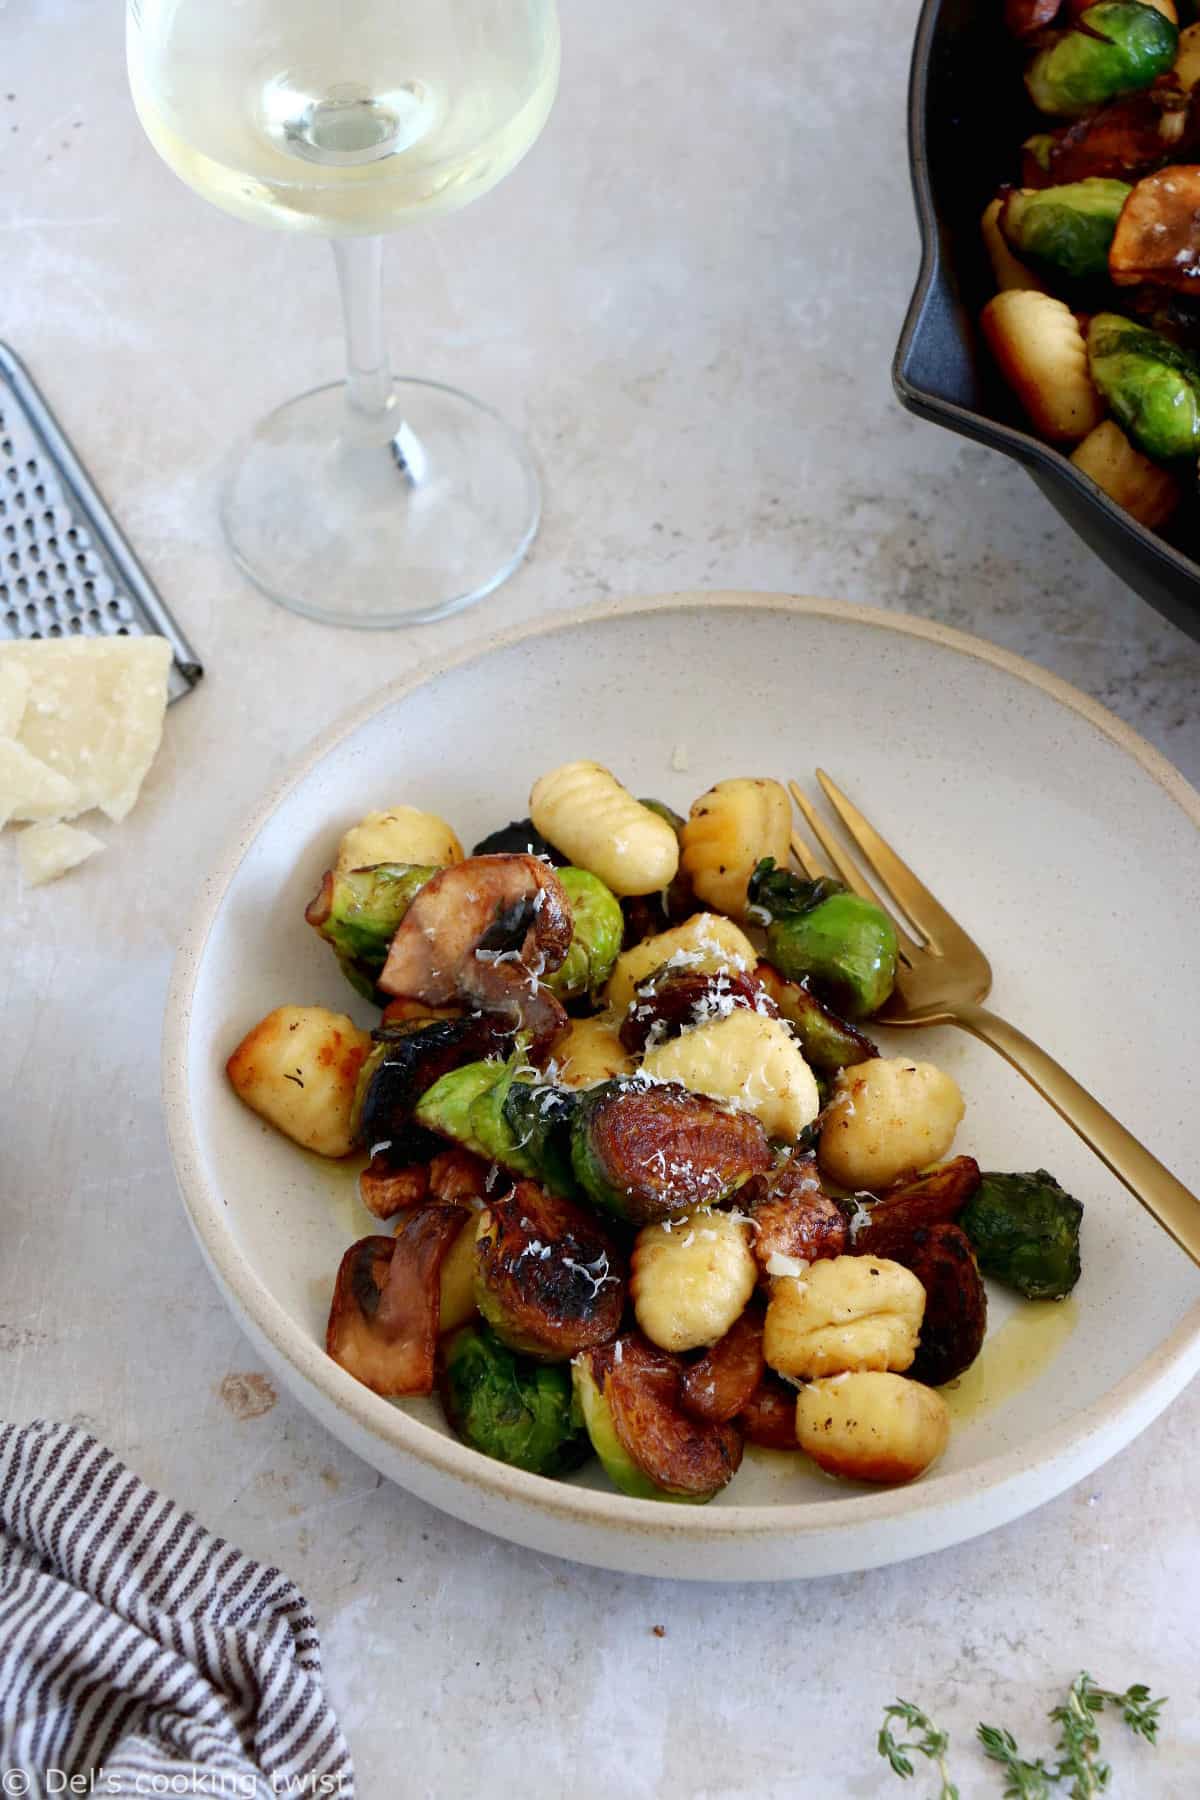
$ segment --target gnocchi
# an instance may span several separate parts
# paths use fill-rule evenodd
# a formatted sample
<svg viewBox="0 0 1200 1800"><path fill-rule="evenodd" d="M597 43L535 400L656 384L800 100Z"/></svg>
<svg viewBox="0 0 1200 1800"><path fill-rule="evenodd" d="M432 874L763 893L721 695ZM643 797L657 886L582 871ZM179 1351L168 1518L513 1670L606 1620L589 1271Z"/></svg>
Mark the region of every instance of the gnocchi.
<svg viewBox="0 0 1200 1800"><path fill-rule="evenodd" d="M620 897L643 895L667 888L678 871L679 847L675 831L665 819L635 799L606 768L592 761L568 762L538 779L530 795L531 818L537 830L573 863L595 875Z"/></svg>
<svg viewBox="0 0 1200 1800"><path fill-rule="evenodd" d="M745 933L732 921L712 912L699 912L674 928L644 940L617 957L607 991L609 1008L622 1015L633 1000L636 986L660 968L668 965L706 973L725 971L750 972L757 966L758 954Z"/></svg>
<svg viewBox="0 0 1200 1800"><path fill-rule="evenodd" d="M331 1158L343 1158L353 1149L352 1112L358 1072L372 1044L368 1034L358 1029L349 1017L318 1006L292 1006L274 1009L249 1032L228 1059L225 1070L234 1089L245 1104L302 1147Z"/></svg>
<svg viewBox="0 0 1200 1800"><path fill-rule="evenodd" d="M757 1265L749 1247L747 1222L727 1212L701 1209L687 1217L646 1226L639 1232L632 1255L630 1291L638 1324L647 1338L662 1349L678 1352L709 1346L724 1336L743 1311L756 1287Z"/></svg>
<svg viewBox="0 0 1200 1800"><path fill-rule="evenodd" d="M1174 475L1138 451L1112 419L1102 422L1077 445L1071 456L1072 463L1087 475L1134 518L1152 530L1165 525L1180 502L1182 491Z"/></svg>
<svg viewBox="0 0 1200 1800"><path fill-rule="evenodd" d="M796 1432L799 1445L826 1473L865 1482L900 1483L915 1479L943 1454L949 1438L949 1414L943 1398L934 1390L894 1373L870 1371L837 1375L812 1381L801 1390L796 1405Z"/></svg>
<svg viewBox="0 0 1200 1800"><path fill-rule="evenodd" d="M998 196L990 202L981 218L981 231L998 290L1021 290L1046 291L1042 279L1017 258L1003 237L999 223L1003 202Z"/></svg>
<svg viewBox="0 0 1200 1800"><path fill-rule="evenodd" d="M769 1367L789 1378L806 1379L858 1370L904 1370L914 1362L925 1305L925 1291L916 1276L896 1262L869 1256L843 1255L814 1262L802 1276L780 1275L772 1280L764 1330L764 1354Z"/></svg>
<svg viewBox="0 0 1200 1800"><path fill-rule="evenodd" d="M635 1065L622 1043L619 1034L619 1021L610 1013L573 1020L564 1036L555 1043L553 1054L558 1080L569 1089L583 1089L624 1074L632 1073Z"/></svg>
<svg viewBox="0 0 1200 1800"><path fill-rule="evenodd" d="M475 1278L477 1262L476 1245L478 1214L472 1213L465 1222L444 1256L439 1273L439 1333L443 1335L460 1328L476 1316L477 1310Z"/></svg>
<svg viewBox="0 0 1200 1800"><path fill-rule="evenodd" d="M451 827L437 815L404 805L384 811L371 812L345 833L340 843L335 864L336 873L388 863L441 867L464 860L463 847Z"/></svg>
<svg viewBox="0 0 1200 1800"><path fill-rule="evenodd" d="M755 867L765 857L773 858L778 867L787 867L791 826L791 805L787 792L777 781L766 779L738 778L719 782L695 802L681 833L680 865L700 901L744 923L747 915L747 885Z"/></svg>
<svg viewBox="0 0 1200 1800"><path fill-rule="evenodd" d="M642 1066L653 1078L679 1082L690 1090L723 1101L756 1116L771 1138L793 1142L814 1121L821 1107L815 1077L804 1060L793 1034L782 1020L740 1007L727 1015L698 1026L646 1052Z"/></svg>
<svg viewBox="0 0 1200 1800"><path fill-rule="evenodd" d="M1052 442L1074 443L1085 437L1102 419L1103 403L1089 375L1087 345L1075 315L1065 303L1046 293L1025 289L1009 289L998 294L985 306L980 323L994 357L1036 429Z"/></svg>
<svg viewBox="0 0 1200 1800"><path fill-rule="evenodd" d="M851 1189L876 1192L946 1156L965 1110L961 1093L954 1079L931 1064L914 1062L906 1058L876 1058L842 1071L824 1116L818 1153L821 1170L835 1181Z"/></svg>

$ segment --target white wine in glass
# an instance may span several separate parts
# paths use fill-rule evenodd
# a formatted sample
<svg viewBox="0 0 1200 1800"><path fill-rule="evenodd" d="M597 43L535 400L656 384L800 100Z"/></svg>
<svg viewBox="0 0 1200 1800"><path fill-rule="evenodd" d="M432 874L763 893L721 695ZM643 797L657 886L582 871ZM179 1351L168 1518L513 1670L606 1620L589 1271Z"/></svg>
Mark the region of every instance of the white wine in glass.
<svg viewBox="0 0 1200 1800"><path fill-rule="evenodd" d="M437 618L489 593L517 566L536 532L540 509L537 477L524 442L490 408L451 387L390 374L382 327L382 232L464 206L503 179L540 135L558 89L559 33L555 0L163 0L129 0L127 41L131 87L141 122L157 151L182 179L215 204L253 223L331 237L341 281L349 350L348 379L287 403L256 428L233 468L222 502L225 530L239 566L268 594L293 609L330 622L382 626Z"/></svg>

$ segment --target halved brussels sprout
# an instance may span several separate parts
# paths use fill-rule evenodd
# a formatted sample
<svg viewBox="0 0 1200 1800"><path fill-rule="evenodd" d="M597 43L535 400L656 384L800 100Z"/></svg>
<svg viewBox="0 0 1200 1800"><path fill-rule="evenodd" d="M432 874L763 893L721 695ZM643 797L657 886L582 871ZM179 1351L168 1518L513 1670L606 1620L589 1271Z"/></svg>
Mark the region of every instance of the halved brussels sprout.
<svg viewBox="0 0 1200 1800"><path fill-rule="evenodd" d="M533 1161L516 1137L506 1117L505 1106L507 1096L514 1082L519 1059L514 1055L500 1070L495 1081L477 1094L470 1107L468 1129L484 1155L516 1175L531 1176L537 1174Z"/></svg>
<svg viewBox="0 0 1200 1800"><path fill-rule="evenodd" d="M520 1181L507 1196L491 1201L479 1217L476 1244L476 1297L480 1311L498 1337L512 1349L544 1361L567 1360L578 1351L610 1341L619 1329L626 1293L626 1260L592 1214L561 1197L549 1195L532 1181Z"/></svg>
<svg viewBox="0 0 1200 1800"><path fill-rule="evenodd" d="M833 1008L851 1020L877 1013L893 990L899 948L894 925L884 910L833 880L805 881L775 866L773 858L764 858L752 875L748 889L754 921L767 924L767 958L789 981L804 981Z"/></svg>
<svg viewBox="0 0 1200 1800"><path fill-rule="evenodd" d="M768 1369L758 1387L743 1407L737 1421L747 1440L758 1447L786 1451L799 1451L799 1444L796 1430L797 1390Z"/></svg>
<svg viewBox="0 0 1200 1800"><path fill-rule="evenodd" d="M534 1177L552 1192L570 1198L576 1194L577 1188L571 1161L571 1126L579 1096L573 1091L544 1083L518 1079L508 1089L504 1103L505 1119L517 1145L532 1163Z"/></svg>
<svg viewBox="0 0 1200 1800"><path fill-rule="evenodd" d="M1090 322L1087 339L1089 367L1092 381L1125 431L1152 458L1168 460L1200 451L1200 360L1161 335L1115 314L1099 313Z"/></svg>
<svg viewBox="0 0 1200 1800"><path fill-rule="evenodd" d="M1014 190L1006 196L1000 214L1000 229L1012 249L1023 259L1073 280L1105 275L1109 251L1121 210L1132 188L1124 181L1094 177L1064 185L1045 187L1035 191Z"/></svg>
<svg viewBox="0 0 1200 1800"><path fill-rule="evenodd" d="M725 1423L741 1413L762 1382L766 1369L762 1346L764 1321L762 1304L753 1300L724 1335L697 1359L687 1364L682 1375L680 1395L682 1407L692 1417L708 1423Z"/></svg>
<svg viewBox="0 0 1200 1800"><path fill-rule="evenodd" d="M562 1001L587 995L595 996L607 981L622 946L624 917L617 899L599 878L584 870L569 865L558 872L570 906L573 923L571 942L564 960L558 969L546 977L545 985Z"/></svg>
<svg viewBox="0 0 1200 1800"><path fill-rule="evenodd" d="M960 1216L959 1225L972 1244L981 1269L1031 1299L1062 1299L1071 1292L1081 1275L1079 1237L1083 1208L1045 1169L1027 1173L985 1173L976 1193Z"/></svg>
<svg viewBox="0 0 1200 1800"><path fill-rule="evenodd" d="M717 1202L772 1164L771 1152L761 1123L749 1113L723 1109L718 1103L673 1083L646 1084L635 1077L606 1082L582 1093L572 1124L572 1164L577 1180L593 1204L637 1226Z"/></svg>
<svg viewBox="0 0 1200 1800"><path fill-rule="evenodd" d="M399 864L383 864L373 867L340 872L326 871L320 890L306 910L305 919L332 945L342 970L358 992L382 1004L385 997L377 994L377 980L386 962L391 941L415 896L437 872L437 868Z"/></svg>
<svg viewBox="0 0 1200 1800"><path fill-rule="evenodd" d="M679 1401L682 1366L676 1358L633 1335L601 1348L583 1352L573 1362L574 1387L593 1446L613 1484L630 1497L697 1504L707 1502L729 1482L741 1464L742 1435L733 1423L707 1423L689 1417Z"/></svg>
<svg viewBox="0 0 1200 1800"><path fill-rule="evenodd" d="M442 1264L470 1215L464 1207L435 1205L410 1213L395 1238L367 1237L346 1251L337 1275L326 1335L327 1354L376 1393L391 1398L431 1393L433 1385L440 1304L440 1273Z"/></svg>
<svg viewBox="0 0 1200 1800"><path fill-rule="evenodd" d="M506 1065L498 1061L475 1061L451 1070L434 1083L419 1099L414 1109L416 1122L441 1138L447 1138L484 1159L496 1160L492 1151L484 1146L474 1134L472 1127L472 1111L475 1101L494 1087L504 1075Z"/></svg>
<svg viewBox="0 0 1200 1800"><path fill-rule="evenodd" d="M1120 94L1146 89L1173 66L1178 43L1178 29L1153 7L1128 0L1101 0L1083 12L1076 24L1033 58L1024 80L1033 103L1041 112L1058 117L1078 117Z"/></svg>
<svg viewBox="0 0 1200 1800"><path fill-rule="evenodd" d="M449 1071L477 1059L499 1042L502 1035L494 1022L483 1016L383 1027L374 1034L374 1045L359 1073L352 1117L355 1140L371 1149L385 1148L393 1165L424 1160L438 1148L436 1141L414 1124L414 1115L419 1099Z"/></svg>
<svg viewBox="0 0 1200 1800"><path fill-rule="evenodd" d="M485 1326L469 1324L458 1331L443 1345L440 1390L449 1424L464 1441L487 1456L535 1474L560 1477L580 1466L591 1455L591 1445L574 1397L568 1366L532 1362L519 1358Z"/></svg>
<svg viewBox="0 0 1200 1800"><path fill-rule="evenodd" d="M529 818L514 821L490 833L475 846L472 852L473 857L488 855L535 855L559 869L566 864L566 858L538 832Z"/></svg>
<svg viewBox="0 0 1200 1800"><path fill-rule="evenodd" d="M872 1222L869 1254L902 1264L918 1277L926 1293L916 1356L906 1372L912 1379L937 1388L961 1374L975 1361L984 1343L987 1319L987 1295L969 1239L957 1225L949 1222L912 1226L879 1224Z"/></svg>
<svg viewBox="0 0 1200 1800"><path fill-rule="evenodd" d="M692 1028L722 1018L735 1009L757 1010L768 1016L777 1016L778 1008L757 975L735 970L716 972L671 968L668 964L639 983L620 1028L621 1043L635 1056Z"/></svg>
<svg viewBox="0 0 1200 1800"><path fill-rule="evenodd" d="M755 975L768 996L795 1033L806 1061L817 1075L834 1075L842 1068L879 1056L877 1046L866 1036L826 1005L804 982L789 980L768 962L759 962Z"/></svg>

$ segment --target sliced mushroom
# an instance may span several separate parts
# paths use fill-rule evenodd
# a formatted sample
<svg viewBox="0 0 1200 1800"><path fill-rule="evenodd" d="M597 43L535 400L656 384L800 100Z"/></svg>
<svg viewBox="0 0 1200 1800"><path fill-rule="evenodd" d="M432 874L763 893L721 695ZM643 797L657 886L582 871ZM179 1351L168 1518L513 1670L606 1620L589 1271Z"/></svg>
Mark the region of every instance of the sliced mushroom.
<svg viewBox="0 0 1200 1800"><path fill-rule="evenodd" d="M398 1167L392 1164L386 1152L379 1152L359 1175L359 1193L365 1208L381 1220L389 1219L399 1212L422 1204L428 1196L430 1186L429 1167L421 1163Z"/></svg>
<svg viewBox="0 0 1200 1800"><path fill-rule="evenodd" d="M1139 181L1126 201L1119 218L1109 253L1109 271L1116 285L1132 285L1147 281L1162 287L1184 291L1194 289L1200 277L1200 166L1174 164Z"/></svg>
<svg viewBox="0 0 1200 1800"><path fill-rule="evenodd" d="M336 1280L326 1339L327 1353L342 1367L375 1392L389 1398L432 1393L440 1309L440 1270L444 1259L469 1216L465 1208L439 1205L422 1208L407 1217L396 1237L368 1237L351 1246L343 1258Z"/></svg>
<svg viewBox="0 0 1200 1800"><path fill-rule="evenodd" d="M681 1404L690 1415L705 1422L724 1423L742 1412L762 1382L766 1369L763 1353L763 1308L753 1300L727 1333L699 1358L687 1365L681 1379Z"/></svg>
<svg viewBox="0 0 1200 1800"><path fill-rule="evenodd" d="M474 1206L484 1201L492 1174L488 1164L467 1150L456 1146L443 1150L431 1160L428 1171L429 1191L433 1197L441 1203Z"/></svg>
<svg viewBox="0 0 1200 1800"><path fill-rule="evenodd" d="M1034 39L1053 23L1061 8L1062 0L1005 0L1004 11L1005 24L1010 34L1023 41Z"/></svg>
<svg viewBox="0 0 1200 1800"><path fill-rule="evenodd" d="M762 1381L742 1409L738 1422L747 1440L759 1447L785 1451L797 1451L799 1447L796 1429L797 1409L797 1390L768 1370Z"/></svg>
<svg viewBox="0 0 1200 1800"><path fill-rule="evenodd" d="M543 1051L566 1026L566 1014L559 1002L540 985L540 978L561 966L572 938L572 916L565 892L555 872L536 857L525 855L476 856L442 871L423 888L409 908L392 941L379 986L383 992L437 1006L462 1001L532 1031L535 1051Z"/></svg>
<svg viewBox="0 0 1200 1800"><path fill-rule="evenodd" d="M739 1204L749 1212L754 1228L751 1246L760 1268L762 1282L767 1285L774 1275L800 1272L787 1263L810 1263L821 1258L837 1257L845 1251L850 1237L845 1213L822 1189L814 1156L797 1155L750 1182L738 1197Z"/></svg>

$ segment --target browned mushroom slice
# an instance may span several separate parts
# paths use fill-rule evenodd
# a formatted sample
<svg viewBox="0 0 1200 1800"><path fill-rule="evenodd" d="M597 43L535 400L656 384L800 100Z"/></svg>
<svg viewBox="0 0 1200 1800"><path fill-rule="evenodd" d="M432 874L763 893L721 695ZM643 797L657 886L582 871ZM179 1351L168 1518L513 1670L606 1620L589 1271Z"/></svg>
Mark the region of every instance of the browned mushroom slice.
<svg viewBox="0 0 1200 1800"><path fill-rule="evenodd" d="M680 1035L684 1030L724 1016L735 1009L757 1010L774 1017L779 1011L755 975L735 971L712 973L679 969L655 973L639 984L620 1028L620 1041L634 1055L642 1053L650 1042L657 1044Z"/></svg>
<svg viewBox="0 0 1200 1800"><path fill-rule="evenodd" d="M490 1178L494 1182L495 1178L488 1164L471 1152L456 1146L442 1151L432 1159L428 1169L429 1191L434 1199L449 1204L471 1205L484 1199Z"/></svg>
<svg viewBox="0 0 1200 1800"><path fill-rule="evenodd" d="M1022 41L1034 38L1053 23L1061 8L1062 0L1005 0L1004 11L1005 25L1010 34Z"/></svg>
<svg viewBox="0 0 1200 1800"><path fill-rule="evenodd" d="M679 1401L682 1366L678 1359L632 1334L612 1344L580 1354L574 1365L577 1391L593 1445L614 1485L634 1497L703 1502L713 1497L735 1474L742 1460L743 1436L734 1423L711 1424L691 1418Z"/></svg>
<svg viewBox="0 0 1200 1800"><path fill-rule="evenodd" d="M1123 97L1095 113L1052 133L1047 153L1048 163L1033 186L1068 184L1094 177L1133 181L1161 167L1195 133L1190 121L1191 110L1179 95L1180 106L1168 109L1162 96L1152 91Z"/></svg>
<svg viewBox="0 0 1200 1800"><path fill-rule="evenodd" d="M427 1197L430 1185L429 1168L424 1164L395 1167L389 1162L386 1152L375 1155L359 1177L360 1196L365 1207L377 1218L387 1220L399 1212L420 1205Z"/></svg>
<svg viewBox="0 0 1200 1800"><path fill-rule="evenodd" d="M1133 285L1146 280L1176 290L1192 289L1200 276L1200 166L1174 164L1138 182L1123 206L1109 253L1109 271L1117 285Z"/></svg>
<svg viewBox="0 0 1200 1800"><path fill-rule="evenodd" d="M871 1210L870 1222L857 1236L854 1247L859 1252L887 1256L888 1252L881 1247L885 1236L903 1235L917 1227L954 1222L978 1189L981 1179L978 1163L971 1156L960 1156L945 1163L913 1181L907 1182L885 1194Z"/></svg>
<svg viewBox="0 0 1200 1800"><path fill-rule="evenodd" d="M375 1392L389 1398L432 1393L439 1319L441 1264L469 1216L460 1206L431 1206L412 1213L395 1238L367 1237L348 1249L338 1270L326 1337L326 1351L342 1367Z"/></svg>
<svg viewBox="0 0 1200 1800"><path fill-rule="evenodd" d="M724 1423L741 1413L759 1386L766 1372L763 1351L763 1308L753 1301L724 1336L700 1357L687 1365L681 1379L681 1404L690 1415L705 1422Z"/></svg>
<svg viewBox="0 0 1200 1800"><path fill-rule="evenodd" d="M790 1272L772 1263L772 1258L804 1262L842 1255L848 1244L848 1225L842 1209L822 1190L814 1156L795 1156L767 1173L756 1177L738 1197L740 1206L749 1212L755 1228L751 1245L765 1284L775 1274Z"/></svg>
<svg viewBox="0 0 1200 1800"><path fill-rule="evenodd" d="M939 1386L965 1371L974 1362L984 1344L987 1316L986 1290L969 1240L957 1225L944 1222L925 1225L872 1226L870 1254L901 1264L917 1276L925 1290L925 1304L916 1356L906 1375L931 1386Z"/></svg>
<svg viewBox="0 0 1200 1800"><path fill-rule="evenodd" d="M432 1006L422 1001L401 997L390 1001L383 1011L380 1022L382 1028L403 1024L412 1024L457 1018L463 1015L464 1009L461 1004L449 1004L445 1006Z"/></svg>
<svg viewBox="0 0 1200 1800"><path fill-rule="evenodd" d="M738 1421L747 1440L758 1447L794 1452L799 1449L796 1428L796 1390L769 1370L756 1390L743 1407Z"/></svg>
<svg viewBox="0 0 1200 1800"><path fill-rule="evenodd" d="M570 1201L551 1195L531 1181L520 1181L510 1194L491 1202L480 1216L476 1247L477 1271L476 1294L481 1313L501 1340L515 1351L546 1361L565 1361L581 1350L610 1341L618 1332L626 1298L626 1263L621 1251L593 1214Z"/></svg>
<svg viewBox="0 0 1200 1800"><path fill-rule="evenodd" d="M417 894L394 937L378 985L383 992L440 1006L460 1000L531 1030L537 1049L547 1046L566 1026L566 1012L539 981L561 965L571 941L573 922L565 891L554 870L531 855L473 857L440 872Z"/></svg>

